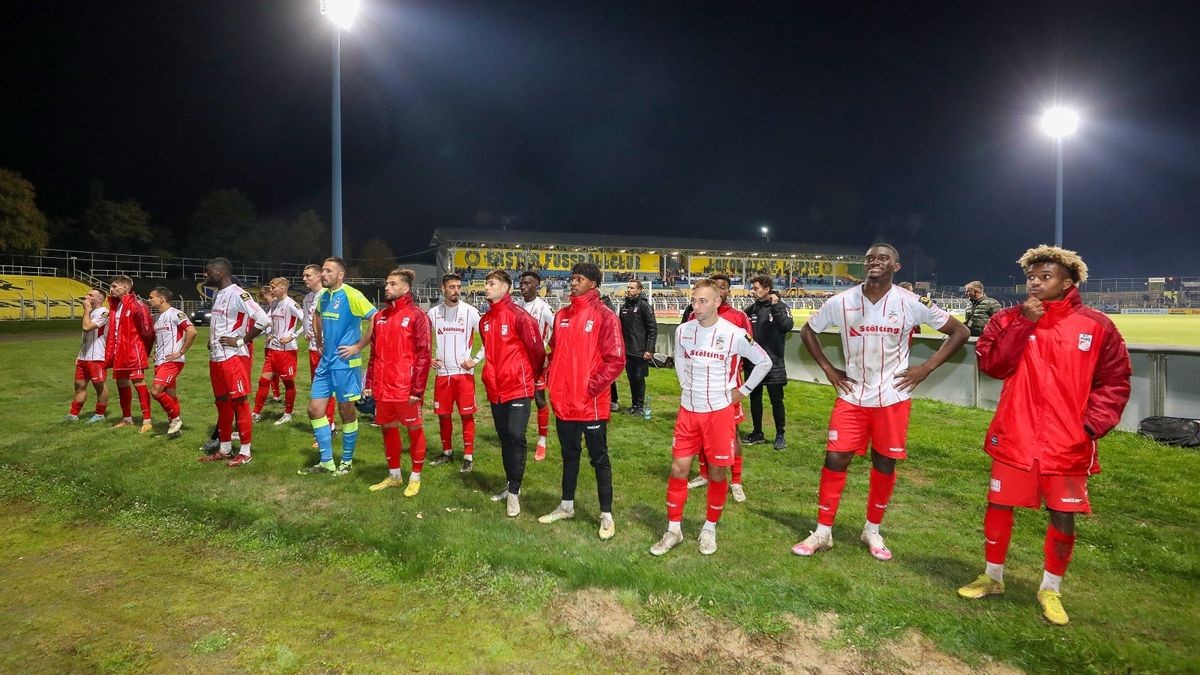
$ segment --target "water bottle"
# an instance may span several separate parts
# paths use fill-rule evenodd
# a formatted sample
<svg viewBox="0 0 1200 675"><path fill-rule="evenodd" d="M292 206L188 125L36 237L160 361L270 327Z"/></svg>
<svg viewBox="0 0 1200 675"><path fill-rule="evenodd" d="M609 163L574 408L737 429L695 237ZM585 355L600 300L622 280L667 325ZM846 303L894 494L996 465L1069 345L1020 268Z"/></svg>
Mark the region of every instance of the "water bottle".
<svg viewBox="0 0 1200 675"><path fill-rule="evenodd" d="M652 416L651 412L650 403L650 397L646 395L643 407L643 416L644 420L650 420Z"/></svg>

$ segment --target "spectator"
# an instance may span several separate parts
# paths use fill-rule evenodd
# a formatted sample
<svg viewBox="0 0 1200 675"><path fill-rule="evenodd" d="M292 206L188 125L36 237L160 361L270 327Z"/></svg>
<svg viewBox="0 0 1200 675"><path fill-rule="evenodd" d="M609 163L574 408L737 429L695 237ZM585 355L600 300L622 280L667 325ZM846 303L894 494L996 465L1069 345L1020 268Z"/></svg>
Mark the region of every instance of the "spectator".
<svg viewBox="0 0 1200 675"><path fill-rule="evenodd" d="M968 327L971 336L977 337L982 335L984 328L993 315L1001 310L999 302L985 294L984 287L980 281L971 281L963 287L970 303L965 312L964 324Z"/></svg>
<svg viewBox="0 0 1200 675"><path fill-rule="evenodd" d="M631 280L627 286L625 300L619 311L620 322L625 345L626 373L630 383L631 405L627 412L631 415L642 415L645 401L646 383L650 361L653 356L657 334L657 325L653 309L643 294L643 283L637 280Z"/></svg>
<svg viewBox="0 0 1200 675"><path fill-rule="evenodd" d="M772 365L768 374L750 393L753 430L743 441L747 445L766 442L762 429L763 407L763 390L765 386L770 397L776 433L774 444L776 450L785 449L785 411L783 399L783 387L788 383L784 359L785 337L793 328L794 323L789 306L781 301L778 293L773 290L771 276L757 275L751 281L751 289L756 301L744 310L753 329L753 338L770 356ZM748 370L753 368L753 364L748 364Z"/></svg>

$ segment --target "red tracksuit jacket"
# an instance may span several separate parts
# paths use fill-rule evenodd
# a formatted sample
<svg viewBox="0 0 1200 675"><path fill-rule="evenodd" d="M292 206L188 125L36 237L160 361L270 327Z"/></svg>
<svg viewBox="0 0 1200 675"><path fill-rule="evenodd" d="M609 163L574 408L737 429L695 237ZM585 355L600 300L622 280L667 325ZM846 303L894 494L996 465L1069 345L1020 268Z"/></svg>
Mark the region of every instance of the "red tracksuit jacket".
<svg viewBox="0 0 1200 675"><path fill-rule="evenodd" d="M107 297L110 313L110 319L107 327L106 358L106 367L118 370L135 370L148 368L148 355L155 339L154 322L147 307L132 291L119 298Z"/></svg>
<svg viewBox="0 0 1200 675"><path fill-rule="evenodd" d="M423 397L427 384L431 361L431 327L427 316L414 302L410 293L390 303L374 315L370 359L368 365L365 384L377 401L394 402L407 402L410 396Z"/></svg>
<svg viewBox="0 0 1200 675"><path fill-rule="evenodd" d="M1036 459L1042 474L1086 475L1100 472L1096 440L1115 427L1129 398L1131 366L1124 340L1107 316L1082 304L1078 291L1073 287L1063 300L1044 303L1045 314L1035 323L1023 317L1020 306L1007 308L992 317L975 347L980 371L1004 381L999 403L985 440L985 450L995 459L1027 470Z"/></svg>
<svg viewBox="0 0 1200 675"><path fill-rule="evenodd" d="M545 349L536 322L523 308L517 306L508 295L492 304L490 309L481 316L479 330L486 354L482 377L489 403L498 404L534 396L535 382L540 377L545 358Z"/></svg>
<svg viewBox="0 0 1200 675"><path fill-rule="evenodd" d="M592 290L582 296L570 298L570 304L557 313L551 338L550 359L547 387L551 404L556 418L566 421L585 421L606 420L610 419L610 384L615 381L625 367L625 349L619 317L602 303L598 291Z"/></svg>

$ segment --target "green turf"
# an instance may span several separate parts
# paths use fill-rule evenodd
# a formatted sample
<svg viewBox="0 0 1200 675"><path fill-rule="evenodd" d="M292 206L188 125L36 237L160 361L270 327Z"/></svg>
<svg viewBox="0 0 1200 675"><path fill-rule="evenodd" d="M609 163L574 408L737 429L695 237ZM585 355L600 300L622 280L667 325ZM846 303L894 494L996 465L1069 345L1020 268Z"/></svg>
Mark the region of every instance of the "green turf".
<svg viewBox="0 0 1200 675"><path fill-rule="evenodd" d="M914 405L909 451L883 531L897 558L887 565L871 559L857 539L866 492L866 465L852 467L831 552L801 560L788 550L814 526L816 489L832 389L793 383L787 387L789 449L780 453L760 445L746 449L746 504L728 503L720 528L720 551L700 557L693 543L703 517L703 494L692 495L685 512L686 543L661 560L646 553L665 526L664 493L677 388L672 371L654 371L650 383L653 421L618 416L610 428L618 535L611 543L597 541L594 481L585 462L574 521L539 526L535 518L558 503L559 463L553 439L548 461L528 464L521 517L510 521L486 496L503 483L490 416L480 413L476 473L463 476L448 467L426 469L422 494L406 500L397 489L371 494L365 488L386 474L378 431L364 424L355 475L339 479L298 477L295 470L314 459L305 425L255 427L255 462L237 471L193 461L213 417L203 351L197 348L181 382L187 432L178 442L163 438L161 418L154 436L54 422L66 411L76 338L0 343L1 406L15 416L0 444L0 499L6 528L0 563L10 581L0 593L0 663L45 662L47 670L168 670L184 650L193 670L397 670L410 665L418 642L431 670L620 670L669 667L630 660L581 644L582 635L541 627L574 590L608 589L636 604L638 619L669 630L680 602L765 639L786 634L790 618L832 613L841 631L833 649L852 647L888 663L889 645L910 628L921 632L943 650L973 664L992 658L1034 672L1189 671L1200 667L1200 507L1193 488L1200 480L1198 456L1119 432L1101 443L1105 471L1090 483L1096 516L1082 520L1078 547L1063 590L1072 625L1058 630L1041 622L1033 596L1041 575L1044 514L1019 512L1009 562L1007 595L976 603L959 600L953 591L982 568L981 522L989 463L979 448L989 413L921 400ZM161 586L166 569L181 589L163 596L140 592L130 578ZM513 638L497 642L458 627L488 622ZM49 584L15 563L25 553L54 573ZM245 581L217 580L205 570L247 572ZM426 422L431 445L436 447L436 423ZM278 611L262 610L279 595Z"/></svg>

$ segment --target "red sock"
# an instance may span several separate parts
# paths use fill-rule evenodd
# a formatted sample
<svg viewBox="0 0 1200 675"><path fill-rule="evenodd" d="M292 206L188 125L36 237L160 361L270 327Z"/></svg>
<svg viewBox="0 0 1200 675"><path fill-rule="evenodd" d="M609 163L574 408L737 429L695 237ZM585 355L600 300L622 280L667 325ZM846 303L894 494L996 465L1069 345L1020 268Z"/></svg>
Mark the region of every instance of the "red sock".
<svg viewBox="0 0 1200 675"><path fill-rule="evenodd" d="M708 469L703 452L702 452L697 455L699 463L699 475L707 480L708 477Z"/></svg>
<svg viewBox="0 0 1200 675"><path fill-rule="evenodd" d="M443 452L450 452L452 449L452 443L453 425L451 415L438 415L439 425L439 435Z"/></svg>
<svg viewBox="0 0 1200 675"><path fill-rule="evenodd" d="M398 427L383 427L382 431L386 458L389 469L396 470L401 468L401 456L403 449L400 433Z"/></svg>
<svg viewBox="0 0 1200 675"><path fill-rule="evenodd" d="M132 391L131 387L118 385L118 391L121 409L123 418L132 418L132 413L131 405L132 403Z"/></svg>
<svg viewBox="0 0 1200 675"><path fill-rule="evenodd" d="M78 416L82 408L84 402L80 401L75 401L73 400L70 407L70 415Z"/></svg>
<svg viewBox="0 0 1200 675"><path fill-rule="evenodd" d="M285 414L292 414L294 409L294 405L296 397L296 388L294 380L284 380L285 400Z"/></svg>
<svg viewBox="0 0 1200 675"><path fill-rule="evenodd" d="M154 397L167 414L168 419L172 420L178 417L180 413L178 403L170 395L163 391Z"/></svg>
<svg viewBox="0 0 1200 675"><path fill-rule="evenodd" d="M253 412L260 415L264 407L270 387L271 381L265 378L260 378L258 382Z"/></svg>
<svg viewBox="0 0 1200 675"><path fill-rule="evenodd" d="M274 398L278 398L280 394L280 387L279 378L274 378L271 382L271 393Z"/></svg>
<svg viewBox="0 0 1200 675"><path fill-rule="evenodd" d="M1058 576L1064 576L1072 556L1076 536L1064 534L1051 524L1048 524L1044 546L1045 564L1045 571Z"/></svg>
<svg viewBox="0 0 1200 675"><path fill-rule="evenodd" d="M989 505L985 513L984 524L985 546L985 558L988 563L1000 565L1005 563L1007 553L1014 525L1014 511L1010 508L999 508Z"/></svg>
<svg viewBox="0 0 1200 675"><path fill-rule="evenodd" d="M149 390L143 381L135 382L135 387L139 397L139 401L143 418L143 422L150 420L152 415Z"/></svg>
<svg viewBox="0 0 1200 675"><path fill-rule="evenodd" d="M668 522L681 522L688 494L687 484L688 482L686 478L678 478L670 477L668 480L666 498Z"/></svg>
<svg viewBox="0 0 1200 675"><path fill-rule="evenodd" d="M475 420L473 415L462 416L463 431L464 451L464 455L472 455L475 436Z"/></svg>
<svg viewBox="0 0 1200 675"><path fill-rule="evenodd" d="M823 467L821 474L819 490L819 504L818 523L823 525L832 526L834 522L840 500L847 478L846 471L836 472Z"/></svg>
<svg viewBox="0 0 1200 675"><path fill-rule="evenodd" d="M229 443L232 437L232 431L234 416L234 408L231 402L226 399L218 399L216 403L218 411L218 438L221 443Z"/></svg>
<svg viewBox="0 0 1200 675"><path fill-rule="evenodd" d="M895 473L887 474L877 471L873 466L870 472L866 520L877 525L881 523L893 493L896 481Z"/></svg>
<svg viewBox="0 0 1200 675"><path fill-rule="evenodd" d="M549 415L550 413L549 405L538 408L537 415L538 435L543 437L548 436Z"/></svg>
<svg viewBox="0 0 1200 675"><path fill-rule="evenodd" d="M410 455L412 463L412 472L418 472L422 471L426 453L426 439L423 427L408 428L408 433L410 444Z"/></svg>
<svg viewBox="0 0 1200 675"><path fill-rule="evenodd" d="M244 397L231 402L236 418L239 431L240 443L243 446L250 445L252 440L252 431L253 425L250 413L249 404L246 398Z"/></svg>
<svg viewBox="0 0 1200 675"><path fill-rule="evenodd" d="M744 459L742 455L735 454L731 474L732 483L737 484L741 484L742 480L743 460Z"/></svg>
<svg viewBox="0 0 1200 675"><path fill-rule="evenodd" d="M707 487L707 498L706 521L715 523L719 520L727 499L728 489L728 480L724 481L710 481Z"/></svg>
<svg viewBox="0 0 1200 675"><path fill-rule="evenodd" d="M95 409L95 414L102 416L106 414L107 403L102 404L98 402Z"/></svg>
<svg viewBox="0 0 1200 675"><path fill-rule="evenodd" d="M326 416L330 424L333 425L334 423L334 416L336 403L335 402L335 398L331 397L329 400L327 405Z"/></svg>

